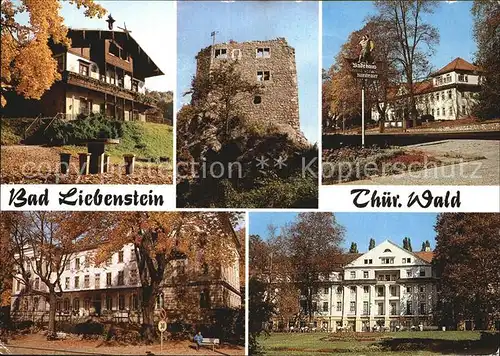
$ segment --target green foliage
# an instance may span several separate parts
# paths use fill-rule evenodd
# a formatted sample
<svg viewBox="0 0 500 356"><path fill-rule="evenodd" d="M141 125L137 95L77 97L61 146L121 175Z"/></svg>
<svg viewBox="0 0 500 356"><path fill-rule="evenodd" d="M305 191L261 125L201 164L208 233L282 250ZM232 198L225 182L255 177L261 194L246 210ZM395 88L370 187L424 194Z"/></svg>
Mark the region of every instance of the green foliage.
<svg viewBox="0 0 500 356"><path fill-rule="evenodd" d="M2 119L1 118L0 123L1 145L15 145L20 143L22 139L22 137L20 134L16 133L15 127L11 126L9 121L13 121L11 120L7 121L6 119Z"/></svg>
<svg viewBox="0 0 500 356"><path fill-rule="evenodd" d="M374 248L376 244L374 239L372 238L370 238L369 246L369 250L370 250Z"/></svg>
<svg viewBox="0 0 500 356"><path fill-rule="evenodd" d="M357 243L353 242L352 241L350 248L349 253L359 253L357 245Z"/></svg>
<svg viewBox="0 0 500 356"><path fill-rule="evenodd" d="M108 138L111 139L116 139L123 136L123 121L111 120L100 114L92 114L87 117L81 117L73 121L55 120L44 132L39 132L34 136L38 136L42 135L52 143L67 144L78 144L85 141Z"/></svg>
<svg viewBox="0 0 500 356"><path fill-rule="evenodd" d="M275 312L275 309L272 303L267 299L268 292L265 284L254 277L249 279L249 331L249 355L255 356L264 354L256 339L264 332L263 325L269 321Z"/></svg>
<svg viewBox="0 0 500 356"><path fill-rule="evenodd" d="M411 239L409 237L405 237L403 240L403 248L408 251L412 252L413 250L412 251Z"/></svg>

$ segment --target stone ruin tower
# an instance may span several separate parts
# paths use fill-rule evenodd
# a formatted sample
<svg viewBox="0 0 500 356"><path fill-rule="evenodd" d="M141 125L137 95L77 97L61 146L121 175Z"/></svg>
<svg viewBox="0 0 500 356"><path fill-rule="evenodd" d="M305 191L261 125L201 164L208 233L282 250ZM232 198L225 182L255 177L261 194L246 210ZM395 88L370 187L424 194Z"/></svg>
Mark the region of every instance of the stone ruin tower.
<svg viewBox="0 0 500 356"><path fill-rule="evenodd" d="M197 74L208 74L212 68L218 68L221 61L236 61L241 73L242 78L248 82L261 84L261 89L258 95L245 97L238 103L240 111L248 118L264 124L272 124L281 132L287 133L292 139L302 144L309 144L300 130L297 76L295 57L295 49L288 44L285 38L277 38L272 40L241 42L230 41L226 43L220 43L202 49L196 57L197 61Z"/></svg>

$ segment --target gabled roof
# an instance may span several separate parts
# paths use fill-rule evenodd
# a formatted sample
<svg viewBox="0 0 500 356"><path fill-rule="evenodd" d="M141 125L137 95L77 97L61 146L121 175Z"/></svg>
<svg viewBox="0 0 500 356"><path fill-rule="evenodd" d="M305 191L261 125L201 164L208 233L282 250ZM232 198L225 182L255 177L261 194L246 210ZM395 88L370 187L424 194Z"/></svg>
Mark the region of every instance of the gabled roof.
<svg viewBox="0 0 500 356"><path fill-rule="evenodd" d="M455 71L468 71L470 72L481 71L480 67L474 65L459 57L455 58L455 59L439 70L431 75L431 76L435 76Z"/></svg>
<svg viewBox="0 0 500 356"><path fill-rule="evenodd" d="M109 39L118 40L128 44L127 49L132 55L140 61L140 65L144 70L145 77L150 77L164 75L164 73L160 69L130 34L122 31L105 30L97 29L75 28L69 28L67 35L77 47L79 42L89 40L100 40Z"/></svg>

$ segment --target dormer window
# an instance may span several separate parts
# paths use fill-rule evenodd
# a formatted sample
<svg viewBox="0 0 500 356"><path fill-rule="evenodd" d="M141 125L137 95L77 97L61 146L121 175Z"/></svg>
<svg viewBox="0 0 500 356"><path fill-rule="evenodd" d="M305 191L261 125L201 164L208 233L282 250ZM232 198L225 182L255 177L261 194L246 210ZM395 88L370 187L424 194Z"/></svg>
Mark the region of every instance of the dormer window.
<svg viewBox="0 0 500 356"><path fill-rule="evenodd" d="M384 253L390 253L393 252L389 249L386 249L385 248Z"/></svg>
<svg viewBox="0 0 500 356"><path fill-rule="evenodd" d="M266 47L262 48L257 48L256 53L256 58L269 58L270 56L270 48Z"/></svg>
<svg viewBox="0 0 500 356"><path fill-rule="evenodd" d="M84 76L88 76L89 74L89 65L85 63L80 62L79 65L79 74Z"/></svg>
<svg viewBox="0 0 500 356"><path fill-rule="evenodd" d="M215 49L215 53L214 54L216 59L227 59L227 50L226 48L223 48L219 49Z"/></svg>

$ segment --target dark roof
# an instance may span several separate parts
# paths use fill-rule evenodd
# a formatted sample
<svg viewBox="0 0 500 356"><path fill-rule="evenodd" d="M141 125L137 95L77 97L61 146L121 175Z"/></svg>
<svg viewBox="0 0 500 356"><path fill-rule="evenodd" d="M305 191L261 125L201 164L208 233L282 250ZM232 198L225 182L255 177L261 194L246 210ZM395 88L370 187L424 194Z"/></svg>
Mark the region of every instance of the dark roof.
<svg viewBox="0 0 500 356"><path fill-rule="evenodd" d="M481 71L480 67L474 65L459 57L455 58L455 59L439 70L431 75L431 76L435 76L455 71L466 71L470 72Z"/></svg>
<svg viewBox="0 0 500 356"><path fill-rule="evenodd" d="M114 39L127 44L127 51L137 60L138 58L142 71L146 77L150 77L164 75L164 74L130 34L122 31L100 30L93 29L75 28L68 28L68 36L77 47L79 41L95 40Z"/></svg>

